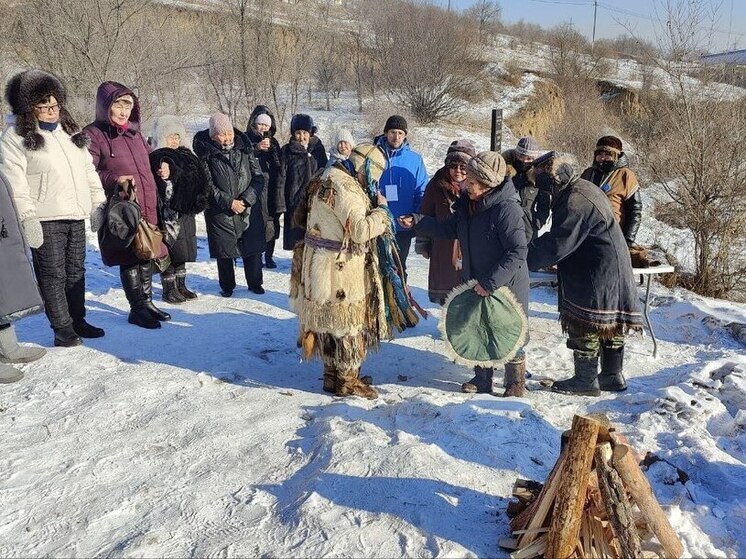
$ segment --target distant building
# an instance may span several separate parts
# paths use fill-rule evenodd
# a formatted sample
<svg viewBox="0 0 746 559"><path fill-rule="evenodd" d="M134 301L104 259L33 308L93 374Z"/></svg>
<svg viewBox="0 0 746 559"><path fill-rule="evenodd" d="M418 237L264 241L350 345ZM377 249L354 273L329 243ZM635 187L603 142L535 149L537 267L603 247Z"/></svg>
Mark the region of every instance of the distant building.
<svg viewBox="0 0 746 559"><path fill-rule="evenodd" d="M700 56L703 63L710 64L720 64L733 65L746 66L746 49L742 50L739 50Z"/></svg>

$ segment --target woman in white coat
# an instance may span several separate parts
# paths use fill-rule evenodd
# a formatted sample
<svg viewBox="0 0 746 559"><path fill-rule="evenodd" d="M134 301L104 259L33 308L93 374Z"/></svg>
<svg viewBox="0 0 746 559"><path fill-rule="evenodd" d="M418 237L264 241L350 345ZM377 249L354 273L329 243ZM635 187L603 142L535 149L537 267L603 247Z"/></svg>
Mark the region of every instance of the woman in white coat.
<svg viewBox="0 0 746 559"><path fill-rule="evenodd" d="M5 94L14 116L0 138L0 172L10 185L24 235L32 251L34 267L48 318L54 331L54 345L67 347L81 344L81 337L94 338L103 336L105 331L89 324L85 319L85 254L86 248L85 219L91 217L91 229L97 230L102 224L106 198L87 147L86 139L65 107L66 95L64 86L56 76L39 70L28 70L13 76L7 84Z"/></svg>

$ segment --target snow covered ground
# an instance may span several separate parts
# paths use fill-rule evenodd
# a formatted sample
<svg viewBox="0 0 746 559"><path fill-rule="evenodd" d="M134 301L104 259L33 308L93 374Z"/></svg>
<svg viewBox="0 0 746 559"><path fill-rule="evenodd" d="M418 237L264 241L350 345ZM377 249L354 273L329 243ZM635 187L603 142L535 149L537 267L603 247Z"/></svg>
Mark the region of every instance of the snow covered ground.
<svg viewBox="0 0 746 559"><path fill-rule="evenodd" d="M321 364L300 363L295 345L297 323L287 301L290 254L279 250L279 269L265 272L265 296L249 293L238 270L239 287L231 300L219 297L215 264L208 260L204 227L200 225L200 261L189 266L189 284L201 297L180 307L162 304L174 317L158 332L130 326L117 270L102 266L93 234L89 238L87 301L90 322L106 328L107 336L76 348L50 348L46 358L23 367L27 378L0 390L0 557L182 556L345 557L457 556L506 557L496 542L508 534L507 504L515 477L544 480L558 456L560 436L576 413L605 412L627 435L641 455L649 451L668 461L654 463L647 475L685 546L687 557L744 557L746 550L746 348L735 339L733 324L746 324L746 307L657 286L652 297L652 317L660 342L658 360L653 360L650 337L630 337L626 357L629 391L594 399L557 395L540 389L539 379L567 377L573 364L557 321L555 290L544 287L532 290L530 312L531 339L527 349L531 394L523 400L460 394L459 387L472 373L448 360L436 329L439 310L427 301L427 262L415 254L409 260L414 295L433 315L371 355L362 370L373 376L381 397L375 401L331 396L321 391ZM484 106L485 130L455 125L424 129L411 125L411 143L424 154L430 174L437 169L451 140L466 136L481 149L488 148L489 112ZM335 112L310 110L327 145L336 125L350 126L358 140L366 136L370 122L354 113L353 97L340 101ZM53 335L43 314L18 322L19 339L49 347ZM677 246L677 255L686 254L686 238L648 217L640 238ZM511 95L514 103L531 89L530 76ZM192 132L206 124L206 117L190 122ZM682 485L675 466L687 473L690 479Z"/></svg>
<svg viewBox="0 0 746 559"><path fill-rule="evenodd" d="M543 480L558 456L560 435L575 413L604 412L625 431L640 453L653 452L690 475L682 485L673 466L659 461L647 473L690 557L743 557L746 551L746 355L721 324L737 320L746 324L746 308L657 287L651 314L661 342L659 358L653 361L649 337L630 338L627 353L628 393L591 399L557 395L539 389L539 377L562 378L570 372L572 360L557 322L554 289L532 289L528 362L534 377L529 398L522 400L460 394L458 387L471 373L447 360L435 326L439 310L426 303L427 262L415 255L411 263L414 294L434 315L369 357L363 371L373 375L382 397L374 401L330 396L322 392L319 363L300 364L295 346L296 322L287 305L289 254L280 251L277 271L265 271L266 294L259 297L239 288L230 300L218 296L215 264L207 260L205 238L200 239L200 262L190 266L190 283L201 295L197 301L167 308L174 318L159 331L146 331L126 324L127 305L115 271L101 266L92 237L88 261L88 305L90 321L107 329L106 337L72 349L52 348L43 360L24 366L25 380L0 388L0 557L45 556L326 556L381 557L408 556L505 556L495 542L509 533L505 511L515 477ZM43 315L17 323L21 340L48 346L53 336Z"/></svg>

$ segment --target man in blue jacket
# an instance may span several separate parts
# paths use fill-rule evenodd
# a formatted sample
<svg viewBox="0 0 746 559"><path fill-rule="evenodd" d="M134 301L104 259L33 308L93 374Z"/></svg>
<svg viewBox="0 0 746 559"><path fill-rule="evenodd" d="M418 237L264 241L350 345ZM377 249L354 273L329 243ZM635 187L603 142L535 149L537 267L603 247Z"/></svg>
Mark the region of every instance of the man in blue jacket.
<svg viewBox="0 0 746 559"><path fill-rule="evenodd" d="M389 165L379 181L380 189L387 199L390 210L396 216L419 212L424 190L429 180L422 156L410 148L407 138L408 128L406 119L399 115L392 115L386 121L383 134L375 139L376 144L382 148L389 160ZM396 239L399 247L402 264L406 273L406 263L412 240L415 234L414 230L404 230L397 221L396 228Z"/></svg>

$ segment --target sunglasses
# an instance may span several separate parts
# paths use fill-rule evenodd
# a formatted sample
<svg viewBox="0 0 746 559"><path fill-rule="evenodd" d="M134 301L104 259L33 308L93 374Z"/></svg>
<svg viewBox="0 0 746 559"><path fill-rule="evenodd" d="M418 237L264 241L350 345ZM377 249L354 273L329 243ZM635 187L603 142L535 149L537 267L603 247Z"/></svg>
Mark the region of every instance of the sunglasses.
<svg viewBox="0 0 746 559"><path fill-rule="evenodd" d="M467 168L465 164L459 163L452 163L448 165L448 169L458 170L461 171L466 172Z"/></svg>

